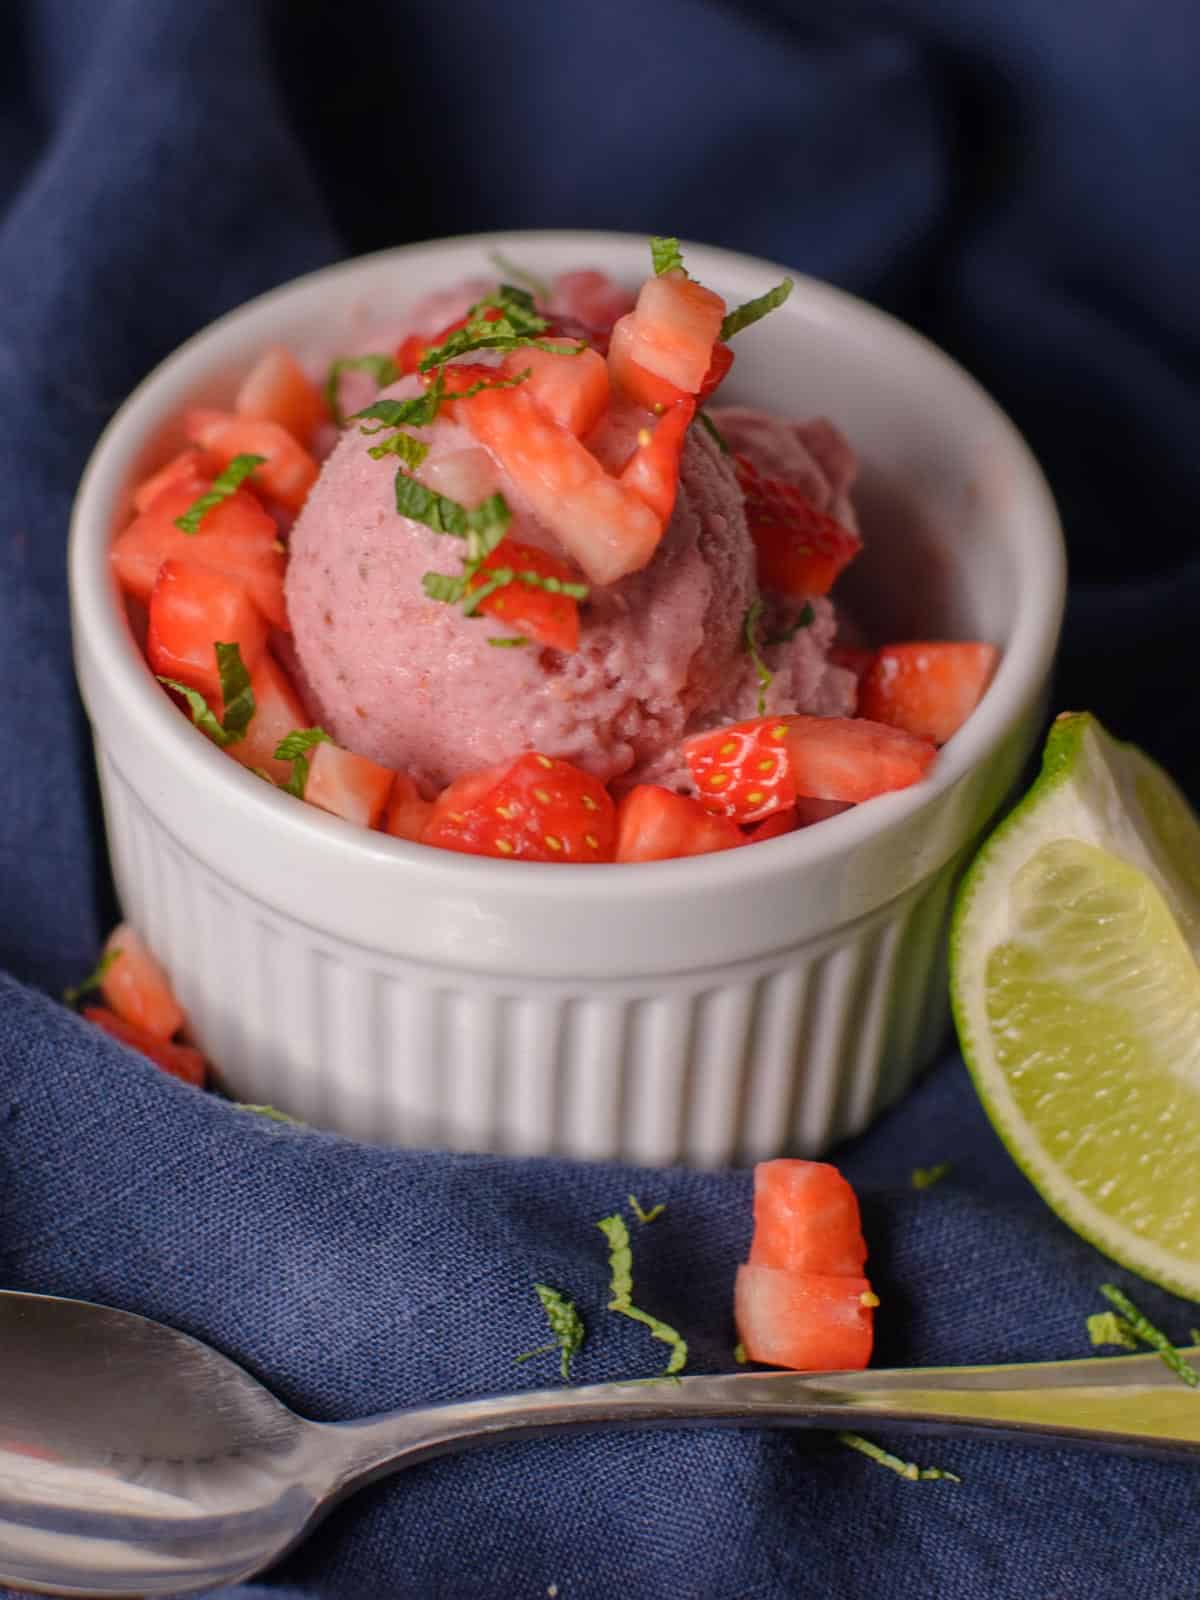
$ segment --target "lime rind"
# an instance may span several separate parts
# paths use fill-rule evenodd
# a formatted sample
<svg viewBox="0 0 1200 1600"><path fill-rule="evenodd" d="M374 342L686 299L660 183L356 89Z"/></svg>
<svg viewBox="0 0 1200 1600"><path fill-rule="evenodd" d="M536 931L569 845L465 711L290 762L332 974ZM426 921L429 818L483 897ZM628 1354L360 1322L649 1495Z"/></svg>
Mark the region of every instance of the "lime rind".
<svg viewBox="0 0 1200 1600"><path fill-rule="evenodd" d="M1047 742L1041 774L1024 798L984 845L960 887L951 930L951 999L963 1052L988 1116L1018 1164L1065 1223L1123 1265L1189 1298L1200 1299L1200 1150L1200 968L1195 964L1200 921L1200 824L1169 777L1138 749L1115 741L1086 713L1058 718Z"/></svg>

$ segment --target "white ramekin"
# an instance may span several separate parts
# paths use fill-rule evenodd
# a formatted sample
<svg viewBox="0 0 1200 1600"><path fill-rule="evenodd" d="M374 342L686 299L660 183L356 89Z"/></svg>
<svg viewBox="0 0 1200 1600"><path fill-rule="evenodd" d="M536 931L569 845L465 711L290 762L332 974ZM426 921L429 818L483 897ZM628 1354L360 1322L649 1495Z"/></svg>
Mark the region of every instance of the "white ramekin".
<svg viewBox="0 0 1200 1600"><path fill-rule="evenodd" d="M625 235L567 232L466 237L407 246L327 269L261 297L198 334L158 368L115 415L92 456L73 511L70 569L76 668L95 738L112 862L123 909L165 962L199 1041L232 1094L371 1141L650 1162L720 1164L819 1152L894 1100L943 1039L948 1015L944 966L947 909L963 858L1012 788L1039 732L1063 602L1064 558L1054 504L1036 464L1007 418L964 372L903 324L830 287L801 277L788 304L739 338L728 397L787 414L828 414L846 433L865 463L858 503L868 546L838 592L883 638L960 636L997 642L1004 658L981 706L942 753L930 780L769 844L693 860L601 867L514 864L441 852L362 831L269 788L189 727L156 685L139 653L110 574L106 550L135 481L172 448L185 404L228 404L238 377L268 343L321 352L395 320L427 290L487 271L495 249L543 274L597 264L634 284L648 268L646 241ZM785 269L733 253L688 244L688 268L736 302L762 292Z"/></svg>

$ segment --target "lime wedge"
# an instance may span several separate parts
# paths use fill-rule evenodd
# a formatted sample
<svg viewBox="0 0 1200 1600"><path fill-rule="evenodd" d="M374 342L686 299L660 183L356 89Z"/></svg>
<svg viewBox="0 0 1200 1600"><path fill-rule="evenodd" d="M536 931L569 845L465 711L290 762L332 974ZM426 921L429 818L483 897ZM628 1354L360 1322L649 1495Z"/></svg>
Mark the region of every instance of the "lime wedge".
<svg viewBox="0 0 1200 1600"><path fill-rule="evenodd" d="M960 1044L987 1113L1012 1155L1062 1221L1124 1266L1186 1297L1200 1298L1200 822L1168 775L1137 748L1112 739L1090 714L1059 716L1047 740L1041 775L982 848L960 888L951 937L951 993Z"/></svg>

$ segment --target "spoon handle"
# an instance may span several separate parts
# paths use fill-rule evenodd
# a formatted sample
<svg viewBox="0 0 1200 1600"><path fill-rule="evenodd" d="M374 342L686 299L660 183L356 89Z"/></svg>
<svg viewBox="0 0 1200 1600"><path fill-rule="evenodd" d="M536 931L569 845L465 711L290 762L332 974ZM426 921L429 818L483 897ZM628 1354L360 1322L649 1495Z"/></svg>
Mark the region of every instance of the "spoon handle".
<svg viewBox="0 0 1200 1600"><path fill-rule="evenodd" d="M857 1430L861 1426L939 1433L1026 1437L1152 1454L1200 1455L1200 1391L1189 1388L1156 1354L1019 1365L817 1373L765 1372L618 1383L528 1392L321 1426L338 1468L337 1486L343 1490L415 1459L553 1430L589 1430L599 1426L681 1426L701 1422L753 1427L794 1426ZM1181 1352L1192 1370L1200 1376L1200 1349Z"/></svg>

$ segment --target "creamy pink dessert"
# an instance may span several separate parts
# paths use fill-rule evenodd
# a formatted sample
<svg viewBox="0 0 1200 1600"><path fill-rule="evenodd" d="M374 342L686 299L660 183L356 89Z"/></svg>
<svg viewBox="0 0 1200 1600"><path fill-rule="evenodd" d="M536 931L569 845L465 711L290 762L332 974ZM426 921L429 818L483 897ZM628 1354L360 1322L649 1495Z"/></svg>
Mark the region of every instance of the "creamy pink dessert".
<svg viewBox="0 0 1200 1600"><path fill-rule="evenodd" d="M580 646L572 654L540 647L497 649L493 623L426 597L423 574L458 570L462 542L396 513L393 460L371 458L368 439L352 426L340 438L291 533L286 593L295 646L314 718L340 744L384 766L407 772L430 794L462 775L532 749L567 760L610 782L656 781L691 788L679 748L683 738L717 724L765 713L853 714L856 691L854 674L827 661L837 624L829 599L811 599L811 619L783 643L759 646L771 679L764 689L744 637L747 611L759 596L754 551L732 458L699 426L687 430L675 507L650 563L609 585L593 585L580 611ZM732 406L711 412L731 451L741 452L772 477L793 481L814 505L854 528L849 498L855 463L848 444L827 421L793 422ZM498 489L512 509L511 537L560 554L559 544L520 488L458 421L440 415L430 427L410 430L430 451L414 475L430 488L469 504ZM766 641L785 631L795 611L764 595L759 638ZM397 398L421 392L411 378L385 392Z"/></svg>

